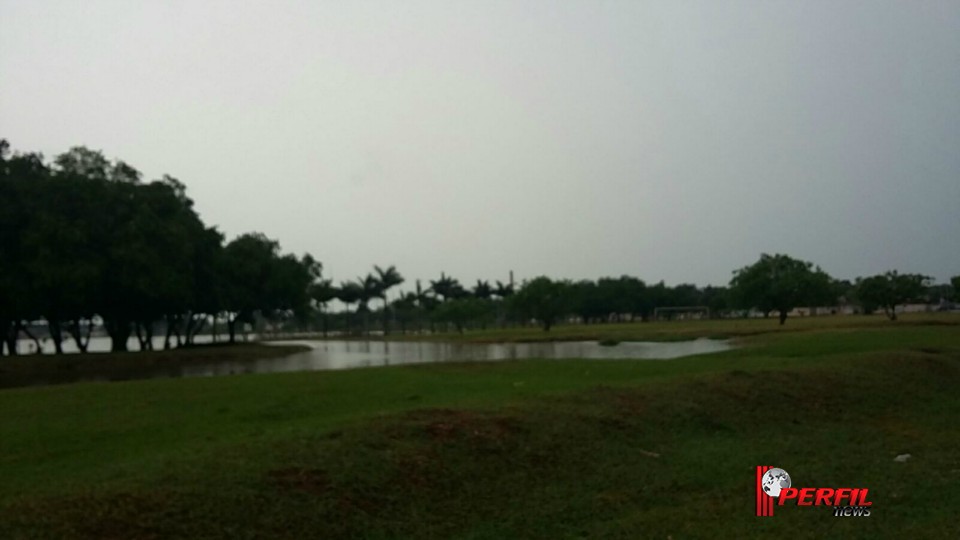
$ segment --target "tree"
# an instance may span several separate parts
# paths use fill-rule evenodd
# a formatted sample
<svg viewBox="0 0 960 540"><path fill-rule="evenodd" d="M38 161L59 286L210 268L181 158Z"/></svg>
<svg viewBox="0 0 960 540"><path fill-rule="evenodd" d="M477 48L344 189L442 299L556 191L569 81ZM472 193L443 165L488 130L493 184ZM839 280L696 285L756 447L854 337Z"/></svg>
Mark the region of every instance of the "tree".
<svg viewBox="0 0 960 540"><path fill-rule="evenodd" d="M452 299L461 298L467 295L467 292L455 278L449 277L442 273L440 279L436 281L430 281L431 285L430 289L437 295L441 297L442 301L447 301Z"/></svg>
<svg viewBox="0 0 960 540"><path fill-rule="evenodd" d="M431 314L441 302L432 293L432 288L423 289L420 280L417 280L415 284L415 301L417 308L416 312L417 316L418 331L422 330L422 322L424 314ZM431 333L434 329L434 319L430 317Z"/></svg>
<svg viewBox="0 0 960 540"><path fill-rule="evenodd" d="M42 165L42 158L33 159L11 154L9 142L0 138L0 355L5 353L12 356L17 354L17 321L22 318L28 308L24 280L28 275L24 269L23 236L30 213L30 201L34 198L25 193L30 181L21 177L26 168L29 175L30 162L38 162Z"/></svg>
<svg viewBox="0 0 960 540"><path fill-rule="evenodd" d="M95 317L103 321L114 351L125 351L134 332L142 350L152 348L154 327L163 320L166 324L165 349L170 347L173 334L181 346L181 331L187 345L209 320L215 325L220 313L227 313L232 340L236 321L253 322L255 314L285 320L292 317L302 321L310 313L309 286L319 278L320 264L309 256L280 255L279 244L259 234L243 235L224 247L222 234L205 226L194 210L183 183L169 175L145 184L139 171L127 162L107 160L101 152L77 146L56 157L49 167L40 154L10 154L8 142L0 141L0 351L16 352L16 341L20 332L37 340L30 330L31 322L44 318L56 351L60 354L65 333L71 335L83 353L87 349Z"/></svg>
<svg viewBox="0 0 960 540"><path fill-rule="evenodd" d="M405 334L407 330L407 325L416 317L419 310L418 303L418 295L412 291L405 293L401 293L400 297L391 303L392 308L400 325L401 333Z"/></svg>
<svg viewBox="0 0 960 540"><path fill-rule="evenodd" d="M472 294L475 298L486 300L492 298L490 297L494 294L494 290L491 286L488 281L484 281L478 279L476 285L473 287Z"/></svg>
<svg viewBox="0 0 960 540"><path fill-rule="evenodd" d="M282 328L287 321L296 322L301 327L307 319L311 310L310 289L321 274L322 267L312 256L306 255L300 259L290 253L271 260L270 276L266 285L265 299L260 308L261 315L272 320Z"/></svg>
<svg viewBox="0 0 960 540"><path fill-rule="evenodd" d="M208 228L200 225L200 229L195 231L192 244L192 275L191 288L186 305L169 305L165 315L166 329L164 341L164 349L171 349L171 336L175 336L178 348L184 344L190 345L200 328L197 322L198 314L203 314L204 320L208 314L214 321L214 332L216 321L225 309L225 303L230 287L223 235L214 228Z"/></svg>
<svg viewBox="0 0 960 540"><path fill-rule="evenodd" d="M381 297L380 283L374 275L368 273L366 276L357 278L357 283L359 287L359 295L357 312L362 315L363 327L363 332L369 335L369 303L372 299Z"/></svg>
<svg viewBox="0 0 960 540"><path fill-rule="evenodd" d="M497 280L492 292L493 296L496 297L495 309L497 322L502 328L506 327L509 312L508 307L508 301L513 295L515 291L514 286L512 282L505 284Z"/></svg>
<svg viewBox="0 0 960 540"><path fill-rule="evenodd" d="M359 304L363 291L362 286L358 283L351 281L346 281L341 283L335 292L336 296L347 308L347 326L349 330L352 325L349 317L350 305L356 303L358 304L357 311L360 309Z"/></svg>
<svg viewBox="0 0 960 540"><path fill-rule="evenodd" d="M568 293L570 300L570 310L579 316L583 324L588 324L592 321L599 320L603 320L610 313L605 308L598 292L599 288L597 284L590 280L583 280L571 284Z"/></svg>
<svg viewBox="0 0 960 540"><path fill-rule="evenodd" d="M501 299L506 299L514 294L514 287L512 283L506 284L502 283L498 280L495 287L493 291L493 295L498 297Z"/></svg>
<svg viewBox="0 0 960 540"><path fill-rule="evenodd" d="M236 342L236 323L254 324L254 313L269 302L268 294L273 262L279 252L279 244L260 233L248 233L238 237L224 247L224 277L225 283L224 308L227 312L227 320L230 343Z"/></svg>
<svg viewBox="0 0 960 540"><path fill-rule="evenodd" d="M454 325L458 332L462 334L467 325L472 322L479 322L484 326L491 313L490 302L486 300L469 296L444 302L437 307L432 316L440 322L450 323Z"/></svg>
<svg viewBox="0 0 960 540"><path fill-rule="evenodd" d="M320 315L321 321L321 327L324 338L326 338L328 330L328 316L326 311L326 307L329 302L337 298L337 290L332 285L331 279L317 281L311 287L309 293L310 297L313 301L316 308Z"/></svg>
<svg viewBox="0 0 960 540"><path fill-rule="evenodd" d="M100 151L95 151L81 146L77 146L58 156L54 162L55 167L61 175L71 176L78 179L90 181L107 181L110 176L111 164Z"/></svg>
<svg viewBox="0 0 960 540"><path fill-rule="evenodd" d="M729 306L729 290L725 287L706 286L702 291L702 303L708 307L710 311L710 317L715 318L721 317L723 312L727 310Z"/></svg>
<svg viewBox="0 0 960 540"><path fill-rule="evenodd" d="M383 310L382 317L384 335L389 334L389 311L388 306L387 293L390 289L403 283L404 279L394 266L392 265L384 269L376 265L374 267L377 276L378 294L383 301Z"/></svg>
<svg viewBox="0 0 960 540"><path fill-rule="evenodd" d="M569 291L569 283L561 281L553 281L543 275L525 283L513 297L513 305L516 310L525 317L538 320L545 331L549 331L555 323L569 312L570 306L568 291Z"/></svg>
<svg viewBox="0 0 960 540"><path fill-rule="evenodd" d="M926 289L924 296L924 300L929 304L943 304L953 299L955 291L953 285L949 283L943 283L941 284L930 284Z"/></svg>
<svg viewBox="0 0 960 540"><path fill-rule="evenodd" d="M616 278L604 277L597 280L597 309L601 311L604 320L608 320L611 315L618 323L624 315L632 320L636 314L640 314L642 318L646 318L652 307L652 298L645 283L637 278L625 275Z"/></svg>
<svg viewBox="0 0 960 540"><path fill-rule="evenodd" d="M829 287L830 289L830 298L833 305L837 306L840 312L852 304L856 296L855 286L850 280L831 280Z"/></svg>
<svg viewBox="0 0 960 540"><path fill-rule="evenodd" d="M779 321L782 326L787 318L787 314L797 306L815 304L829 287L830 277L812 263L794 259L786 255L778 254L774 255L762 254L760 260L755 263L734 272L734 276L730 283L731 297L738 306L746 309L756 308L766 315L774 311L779 312Z"/></svg>
<svg viewBox="0 0 960 540"><path fill-rule="evenodd" d="M29 290L33 305L46 320L56 354L62 354L65 328L73 335L79 349L84 353L89 339L89 324L86 338L79 335L78 326L81 320L90 320L93 315L93 307L98 303L99 277L105 271L104 260L96 255L103 238L95 237L89 226L84 226L88 215L96 211L96 194L80 183L47 177L34 178L35 186L52 193L42 199L32 199L43 203L29 207L30 216L22 233L22 267L30 278Z"/></svg>
<svg viewBox="0 0 960 540"><path fill-rule="evenodd" d="M857 296L867 310L872 307L880 307L891 321L897 320L896 307L909 301L920 298L924 294L930 278L919 274L900 274L896 271L889 271L884 274L858 279L857 284Z"/></svg>

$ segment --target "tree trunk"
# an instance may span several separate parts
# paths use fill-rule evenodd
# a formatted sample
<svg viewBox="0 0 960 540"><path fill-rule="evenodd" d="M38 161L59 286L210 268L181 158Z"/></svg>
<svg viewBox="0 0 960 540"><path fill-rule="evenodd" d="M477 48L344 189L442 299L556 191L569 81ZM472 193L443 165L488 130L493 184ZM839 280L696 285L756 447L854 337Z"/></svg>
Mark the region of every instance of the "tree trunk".
<svg viewBox="0 0 960 540"><path fill-rule="evenodd" d="M788 312L784 310L780 310L782 311L779 311L779 323L781 326L784 325L787 318L787 314Z"/></svg>
<svg viewBox="0 0 960 540"><path fill-rule="evenodd" d="M4 345L6 345L8 356L17 356L16 341L16 337L10 320L0 320L0 356L4 355Z"/></svg>
<svg viewBox="0 0 960 540"><path fill-rule="evenodd" d="M105 327L111 339L111 352L128 352L128 345L127 343L131 333L131 326L129 322L125 320L109 319L104 321Z"/></svg>
<svg viewBox="0 0 960 540"><path fill-rule="evenodd" d="M51 337L53 341L55 349L55 354L62 356L63 352L62 344L63 338L62 332L59 321L52 322L48 320L48 325Z"/></svg>
<svg viewBox="0 0 960 540"><path fill-rule="evenodd" d="M191 332L187 337L186 343L191 346L194 344L195 338L197 334L199 334L206 324L207 319L207 315L204 314L193 327Z"/></svg>
<svg viewBox="0 0 960 540"><path fill-rule="evenodd" d="M228 315L227 323L229 336L229 343L234 344L236 336L236 323L237 321L235 316L231 317Z"/></svg>
<svg viewBox="0 0 960 540"><path fill-rule="evenodd" d="M78 344L81 349L83 353L87 353L92 335L94 327L93 319L89 318L87 324L87 330L85 336L81 335L82 345Z"/></svg>
<svg viewBox="0 0 960 540"><path fill-rule="evenodd" d="M139 345L139 350L143 351L147 350L147 343L143 335L142 329L142 325L138 322L134 323L135 332Z"/></svg>
<svg viewBox="0 0 960 540"><path fill-rule="evenodd" d="M144 350L154 350L153 342L154 332L154 328L152 320L151 322L144 323L144 330L146 349Z"/></svg>
<svg viewBox="0 0 960 540"><path fill-rule="evenodd" d="M186 318L186 323L184 329L183 345L188 346L192 343L192 339L191 337L194 330L195 321L194 317L194 313L192 311L187 313ZM178 342L178 346L180 345Z"/></svg>
<svg viewBox="0 0 960 540"><path fill-rule="evenodd" d="M35 337L29 330L26 325L24 325L22 321L16 321L16 329L22 332L29 338L34 342L36 349L35 354L42 354L42 345L38 338Z"/></svg>
<svg viewBox="0 0 960 540"><path fill-rule="evenodd" d="M166 328L164 340L164 350L171 350L171 337L173 330L174 322L175 318L170 315L166 315Z"/></svg>
<svg viewBox="0 0 960 540"><path fill-rule="evenodd" d="M384 303L382 316L383 332L384 337L389 334L388 306L387 303L386 296L384 296L383 301Z"/></svg>
<svg viewBox="0 0 960 540"><path fill-rule="evenodd" d="M84 339L83 333L81 327L81 317L73 320L68 324L67 329L81 354L87 353L93 325L92 321L88 322L87 329L86 339Z"/></svg>

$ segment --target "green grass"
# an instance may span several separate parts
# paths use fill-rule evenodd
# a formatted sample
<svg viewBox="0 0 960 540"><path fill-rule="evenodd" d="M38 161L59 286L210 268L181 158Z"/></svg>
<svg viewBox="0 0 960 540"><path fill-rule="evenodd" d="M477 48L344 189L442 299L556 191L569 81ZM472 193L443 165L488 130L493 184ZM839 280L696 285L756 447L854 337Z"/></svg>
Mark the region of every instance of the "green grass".
<svg viewBox="0 0 960 540"><path fill-rule="evenodd" d="M395 367L341 371L77 385L0 391L0 537L160 538L273 537L300 538L741 538L785 533L805 538L835 537L944 538L960 534L951 503L960 499L960 431L954 427L960 411L960 317L914 317L897 324L824 317L834 324L803 322L786 331L716 325L729 335L741 335L742 348L720 354L668 361L527 361ZM753 517L753 466L773 464L789 470L796 486L869 486L875 510L870 518L833 518L825 508L779 508L772 519ZM703 330L709 323L675 323L668 329L685 336ZM652 331L622 326L598 339L616 339ZM900 452L914 455L906 464L892 461Z"/></svg>
<svg viewBox="0 0 960 540"><path fill-rule="evenodd" d="M845 329L876 328L888 328L893 324L882 315L835 316L797 317L788 319L785 325L780 326L776 317L765 319L725 319L680 321L634 322L582 325L578 324L558 325L546 332L536 325L523 327L472 329L463 333L443 332L432 334L390 334L387 339L399 341L410 340L425 340L470 342L601 341L673 341L704 337L722 339L760 335ZM957 324L960 318L957 314L943 313L918 313L901 316L900 326L915 325ZM381 339L374 336L351 339Z"/></svg>

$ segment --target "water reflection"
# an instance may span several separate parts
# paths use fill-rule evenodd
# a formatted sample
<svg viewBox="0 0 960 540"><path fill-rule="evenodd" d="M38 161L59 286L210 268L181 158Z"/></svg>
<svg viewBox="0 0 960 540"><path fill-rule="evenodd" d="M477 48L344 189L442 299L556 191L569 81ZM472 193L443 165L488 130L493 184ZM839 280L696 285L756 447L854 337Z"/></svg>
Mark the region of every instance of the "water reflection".
<svg viewBox="0 0 960 540"><path fill-rule="evenodd" d="M602 346L595 342L563 342L472 344L440 342L332 341L283 341L276 344L296 344L308 346L310 350L285 357L248 361L224 361L184 366L157 366L132 368L94 373L61 373L52 378L49 374L33 380L18 380L14 385L36 385L86 381L103 381L179 377L204 377L240 374L329 370L414 364L471 361L499 361L536 358L543 359L634 359L663 360L693 355L725 351L732 348L727 341L700 339L680 342L625 342L615 346Z"/></svg>
<svg viewBox="0 0 960 540"><path fill-rule="evenodd" d="M437 342L332 341L284 341L277 344L296 344L309 346L312 350L280 358L250 362L224 362L213 365L190 366L184 376L211 376L235 373L252 373L330 370L412 364L470 361L497 361L533 358L552 359L667 359L730 350L730 344L725 341L700 339L681 342L627 342L614 346L601 346L595 342L563 342L472 344Z"/></svg>

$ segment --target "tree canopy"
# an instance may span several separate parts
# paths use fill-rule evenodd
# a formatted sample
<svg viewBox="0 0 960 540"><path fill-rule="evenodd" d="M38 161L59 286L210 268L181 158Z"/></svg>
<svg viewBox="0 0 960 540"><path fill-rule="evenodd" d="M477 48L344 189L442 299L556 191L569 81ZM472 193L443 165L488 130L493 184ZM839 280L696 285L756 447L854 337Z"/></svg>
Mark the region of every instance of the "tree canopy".
<svg viewBox="0 0 960 540"><path fill-rule="evenodd" d="M281 254L279 244L258 233L244 234L225 245L223 235L200 220L182 182L168 175L146 183L137 169L121 160L110 161L97 151L76 146L47 164L40 154L11 154L5 140L0 148L0 327L8 352L14 353L16 336L31 320L45 319L56 350L60 352L65 328L83 351L96 317L111 337L113 351L126 350L129 337L135 334L143 350L151 348L155 322L166 322L168 347L171 332L188 343L207 320L226 312L230 325L230 340L234 339L234 322L252 320L254 313L269 317L303 313L309 305L308 287L319 278L320 265L312 258Z"/></svg>
<svg viewBox="0 0 960 540"><path fill-rule="evenodd" d="M788 313L798 306L807 305L817 305L829 299L830 289L830 277L819 268L808 262L794 259L786 255L778 254L774 255L762 254L757 262L734 272L734 276L730 283L731 295L737 305L743 308L755 308L764 313L778 312L781 325L785 323Z"/></svg>
<svg viewBox="0 0 960 540"><path fill-rule="evenodd" d="M917 300L925 293L930 278L919 274L900 274L896 271L889 271L883 274L860 279L857 283L857 295L867 311L871 311L879 307L892 320L897 320L896 307L911 300Z"/></svg>

